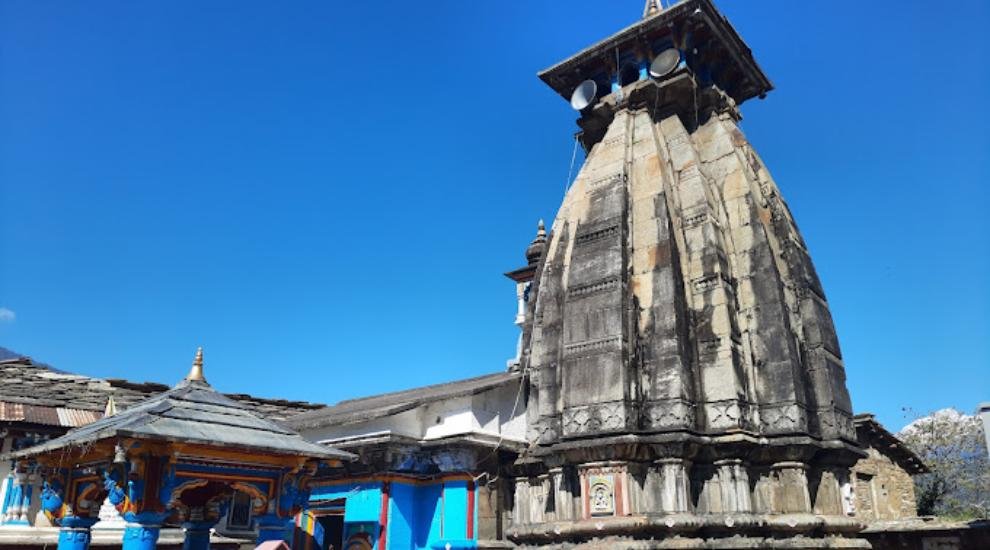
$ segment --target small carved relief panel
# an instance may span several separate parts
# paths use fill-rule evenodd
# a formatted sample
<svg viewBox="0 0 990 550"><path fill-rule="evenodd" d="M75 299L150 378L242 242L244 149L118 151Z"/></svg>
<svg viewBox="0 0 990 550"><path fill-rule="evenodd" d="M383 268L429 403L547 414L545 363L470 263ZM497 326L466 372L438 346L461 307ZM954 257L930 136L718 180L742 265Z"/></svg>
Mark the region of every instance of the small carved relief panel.
<svg viewBox="0 0 990 550"><path fill-rule="evenodd" d="M589 513L593 516L615 515L615 502L614 475L610 474L594 474L589 476L588 480L589 496Z"/></svg>

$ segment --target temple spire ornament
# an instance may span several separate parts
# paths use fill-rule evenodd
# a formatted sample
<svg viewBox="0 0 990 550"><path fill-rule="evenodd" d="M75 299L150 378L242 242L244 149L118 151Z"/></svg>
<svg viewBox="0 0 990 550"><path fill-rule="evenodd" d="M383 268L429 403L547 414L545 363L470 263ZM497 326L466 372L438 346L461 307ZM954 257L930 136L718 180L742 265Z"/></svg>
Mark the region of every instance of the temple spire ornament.
<svg viewBox="0 0 990 550"><path fill-rule="evenodd" d="M198 347L195 357L188 375L186 376L185 380L192 382L201 382L206 383L206 381L203 370L203 347Z"/></svg>
<svg viewBox="0 0 990 550"><path fill-rule="evenodd" d="M643 18L649 17L661 11L662 11L663 7L660 0L646 0L646 2L643 13Z"/></svg>

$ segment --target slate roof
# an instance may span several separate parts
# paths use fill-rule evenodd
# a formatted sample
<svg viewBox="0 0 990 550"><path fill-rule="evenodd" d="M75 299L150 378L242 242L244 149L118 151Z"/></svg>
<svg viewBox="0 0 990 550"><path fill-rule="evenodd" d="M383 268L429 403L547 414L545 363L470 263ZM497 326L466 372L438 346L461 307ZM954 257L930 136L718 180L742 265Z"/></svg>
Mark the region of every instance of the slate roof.
<svg viewBox="0 0 990 550"><path fill-rule="evenodd" d="M424 404L467 395L471 395L506 384L521 377L519 372L502 372L456 381L367 397L342 401L336 405L304 413L287 419L284 424L298 430L309 429L346 424L388 416L410 410Z"/></svg>
<svg viewBox="0 0 990 550"><path fill-rule="evenodd" d="M119 379L101 379L63 372L25 358L0 360L0 422L14 422L71 428L90 423L102 417L108 398L112 394L119 409L125 409L141 401L169 390L167 385L148 382L135 382ZM310 410L323 408L324 405L305 402L260 398L244 394L225 394L268 419L279 420Z"/></svg>
<svg viewBox="0 0 990 550"><path fill-rule="evenodd" d="M853 420L859 442L862 446L870 446L887 456L911 475L929 473L930 469L919 457L898 438L883 427L883 425L876 421L874 415L870 413L862 413L854 416Z"/></svg>
<svg viewBox="0 0 990 550"><path fill-rule="evenodd" d="M254 452L344 460L354 460L355 456L346 452L309 442L296 433L254 413L248 405L234 400L216 391L204 381L184 380L171 389L132 406L124 411L73 430L62 436L30 448L11 453L10 457L32 456L60 449L83 446L100 440L123 437L180 442L241 449Z"/></svg>

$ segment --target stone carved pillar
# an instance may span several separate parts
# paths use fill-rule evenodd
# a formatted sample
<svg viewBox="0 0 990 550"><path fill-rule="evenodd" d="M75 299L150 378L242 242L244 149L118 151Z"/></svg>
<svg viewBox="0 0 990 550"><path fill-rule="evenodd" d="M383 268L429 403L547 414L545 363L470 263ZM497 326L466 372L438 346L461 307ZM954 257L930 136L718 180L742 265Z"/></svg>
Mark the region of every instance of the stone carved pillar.
<svg viewBox="0 0 990 550"><path fill-rule="evenodd" d="M575 510L575 500L580 494L580 488L579 483L573 471L562 468L554 468L550 470L551 486L553 493L555 516L556 521L570 521L576 519Z"/></svg>
<svg viewBox="0 0 990 550"><path fill-rule="evenodd" d="M816 473L813 482L818 484L815 492L814 513L824 515L847 515L850 509L847 495L851 494L849 482L849 471L842 468L824 468Z"/></svg>
<svg viewBox="0 0 990 550"><path fill-rule="evenodd" d="M657 461L661 475L661 508L664 513L683 513L689 511L690 493L690 485L689 474L690 462L680 458L665 458Z"/></svg>
<svg viewBox="0 0 990 550"><path fill-rule="evenodd" d="M728 459L715 462L719 484L723 511L728 513L735 512L752 512L752 504L749 489L749 482L748 473L742 461L738 459Z"/></svg>
<svg viewBox="0 0 990 550"><path fill-rule="evenodd" d="M523 477L515 478L514 495L514 504L511 519L513 525L522 525L527 524L529 503L529 483L528 478Z"/></svg>
<svg viewBox="0 0 990 550"><path fill-rule="evenodd" d="M543 523L545 520L545 514L547 502L551 488L551 481L549 475L545 474L530 479L530 486L529 491L530 495L529 518L529 522L534 524Z"/></svg>
<svg viewBox="0 0 990 550"><path fill-rule="evenodd" d="M772 465L773 493L773 513L808 513L812 512L807 475L807 465L800 462L780 462Z"/></svg>

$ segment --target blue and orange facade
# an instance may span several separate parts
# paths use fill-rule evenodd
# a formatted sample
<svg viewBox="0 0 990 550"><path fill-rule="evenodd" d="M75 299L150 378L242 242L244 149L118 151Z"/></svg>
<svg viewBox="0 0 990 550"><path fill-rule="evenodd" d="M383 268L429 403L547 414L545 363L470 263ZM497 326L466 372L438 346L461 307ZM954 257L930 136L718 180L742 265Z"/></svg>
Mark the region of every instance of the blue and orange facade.
<svg viewBox="0 0 990 550"><path fill-rule="evenodd" d="M296 539L292 548L311 550L331 548L353 550L433 550L478 548L478 527L477 485L469 474L445 475L435 478L424 478L394 474L385 475L331 480L314 480L311 485L308 510L297 521Z"/></svg>

